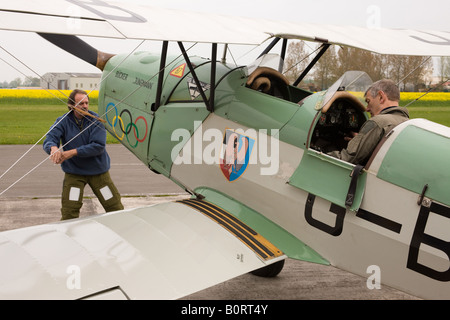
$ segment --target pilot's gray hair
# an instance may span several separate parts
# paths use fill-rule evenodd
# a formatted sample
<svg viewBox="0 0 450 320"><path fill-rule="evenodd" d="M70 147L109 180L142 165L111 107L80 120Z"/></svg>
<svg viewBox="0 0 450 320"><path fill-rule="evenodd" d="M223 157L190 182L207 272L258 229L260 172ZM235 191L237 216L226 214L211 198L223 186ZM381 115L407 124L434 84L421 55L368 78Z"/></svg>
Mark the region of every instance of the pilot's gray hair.
<svg viewBox="0 0 450 320"><path fill-rule="evenodd" d="M400 94L399 89L395 82L389 79L382 79L372 84L367 90L365 94L365 97L369 91L372 97L375 97L378 93L379 91L383 91L385 93L389 100L394 101L400 101Z"/></svg>

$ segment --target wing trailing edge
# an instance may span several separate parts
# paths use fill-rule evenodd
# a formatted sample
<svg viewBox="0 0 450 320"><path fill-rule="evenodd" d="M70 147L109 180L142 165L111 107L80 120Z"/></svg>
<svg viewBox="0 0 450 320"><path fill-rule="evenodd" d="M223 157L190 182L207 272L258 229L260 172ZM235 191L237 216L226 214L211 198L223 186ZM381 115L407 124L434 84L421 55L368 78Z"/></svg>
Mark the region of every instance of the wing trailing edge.
<svg viewBox="0 0 450 320"><path fill-rule="evenodd" d="M258 235L244 235L245 241L216 220L201 214L198 209L182 203L169 202L162 204L116 212L92 217L8 231L0 233L0 255L6 263L0 264L0 299L80 299L84 298L177 299L248 272L259 269L287 258L278 249ZM255 249L255 244L248 245L249 240L258 242ZM234 221L241 229L242 223Z"/></svg>

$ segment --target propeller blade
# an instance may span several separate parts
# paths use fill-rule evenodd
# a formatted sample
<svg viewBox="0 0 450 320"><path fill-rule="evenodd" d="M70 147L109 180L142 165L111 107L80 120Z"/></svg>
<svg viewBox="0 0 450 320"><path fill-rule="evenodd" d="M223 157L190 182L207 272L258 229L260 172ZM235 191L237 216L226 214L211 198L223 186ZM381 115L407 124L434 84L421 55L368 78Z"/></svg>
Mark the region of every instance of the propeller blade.
<svg viewBox="0 0 450 320"><path fill-rule="evenodd" d="M104 67L109 59L115 55L102 52L97 50L76 36L70 35L59 34L37 33L42 37L65 51L70 53L96 67L103 71Z"/></svg>

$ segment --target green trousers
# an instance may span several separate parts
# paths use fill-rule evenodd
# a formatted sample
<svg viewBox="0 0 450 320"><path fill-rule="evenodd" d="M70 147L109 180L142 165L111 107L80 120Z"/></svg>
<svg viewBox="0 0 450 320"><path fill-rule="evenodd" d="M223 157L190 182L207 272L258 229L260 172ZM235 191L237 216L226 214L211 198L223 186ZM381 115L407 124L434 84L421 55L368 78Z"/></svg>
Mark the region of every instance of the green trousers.
<svg viewBox="0 0 450 320"><path fill-rule="evenodd" d="M61 212L62 215L61 220L73 219L79 217L80 210L83 204L83 195L86 184L90 186L92 190L99 200L106 212L119 210L123 210L124 208L121 201L121 197L110 176L109 171L103 174L90 176L77 175L66 173L64 178L61 205L62 203Z"/></svg>

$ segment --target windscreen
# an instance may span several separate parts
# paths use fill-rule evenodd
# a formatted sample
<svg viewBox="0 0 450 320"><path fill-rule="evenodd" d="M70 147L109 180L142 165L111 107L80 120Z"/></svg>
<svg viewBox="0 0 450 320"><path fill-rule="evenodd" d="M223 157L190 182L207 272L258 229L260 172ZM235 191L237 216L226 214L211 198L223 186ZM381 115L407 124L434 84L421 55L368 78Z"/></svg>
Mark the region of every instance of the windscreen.
<svg viewBox="0 0 450 320"><path fill-rule="evenodd" d="M345 91L349 92L354 95L364 103L364 95L366 91L370 86L373 82L371 78L365 72L361 71L347 71L331 86L328 89L325 94L322 102L317 109L319 110L334 96L336 92L341 91Z"/></svg>

